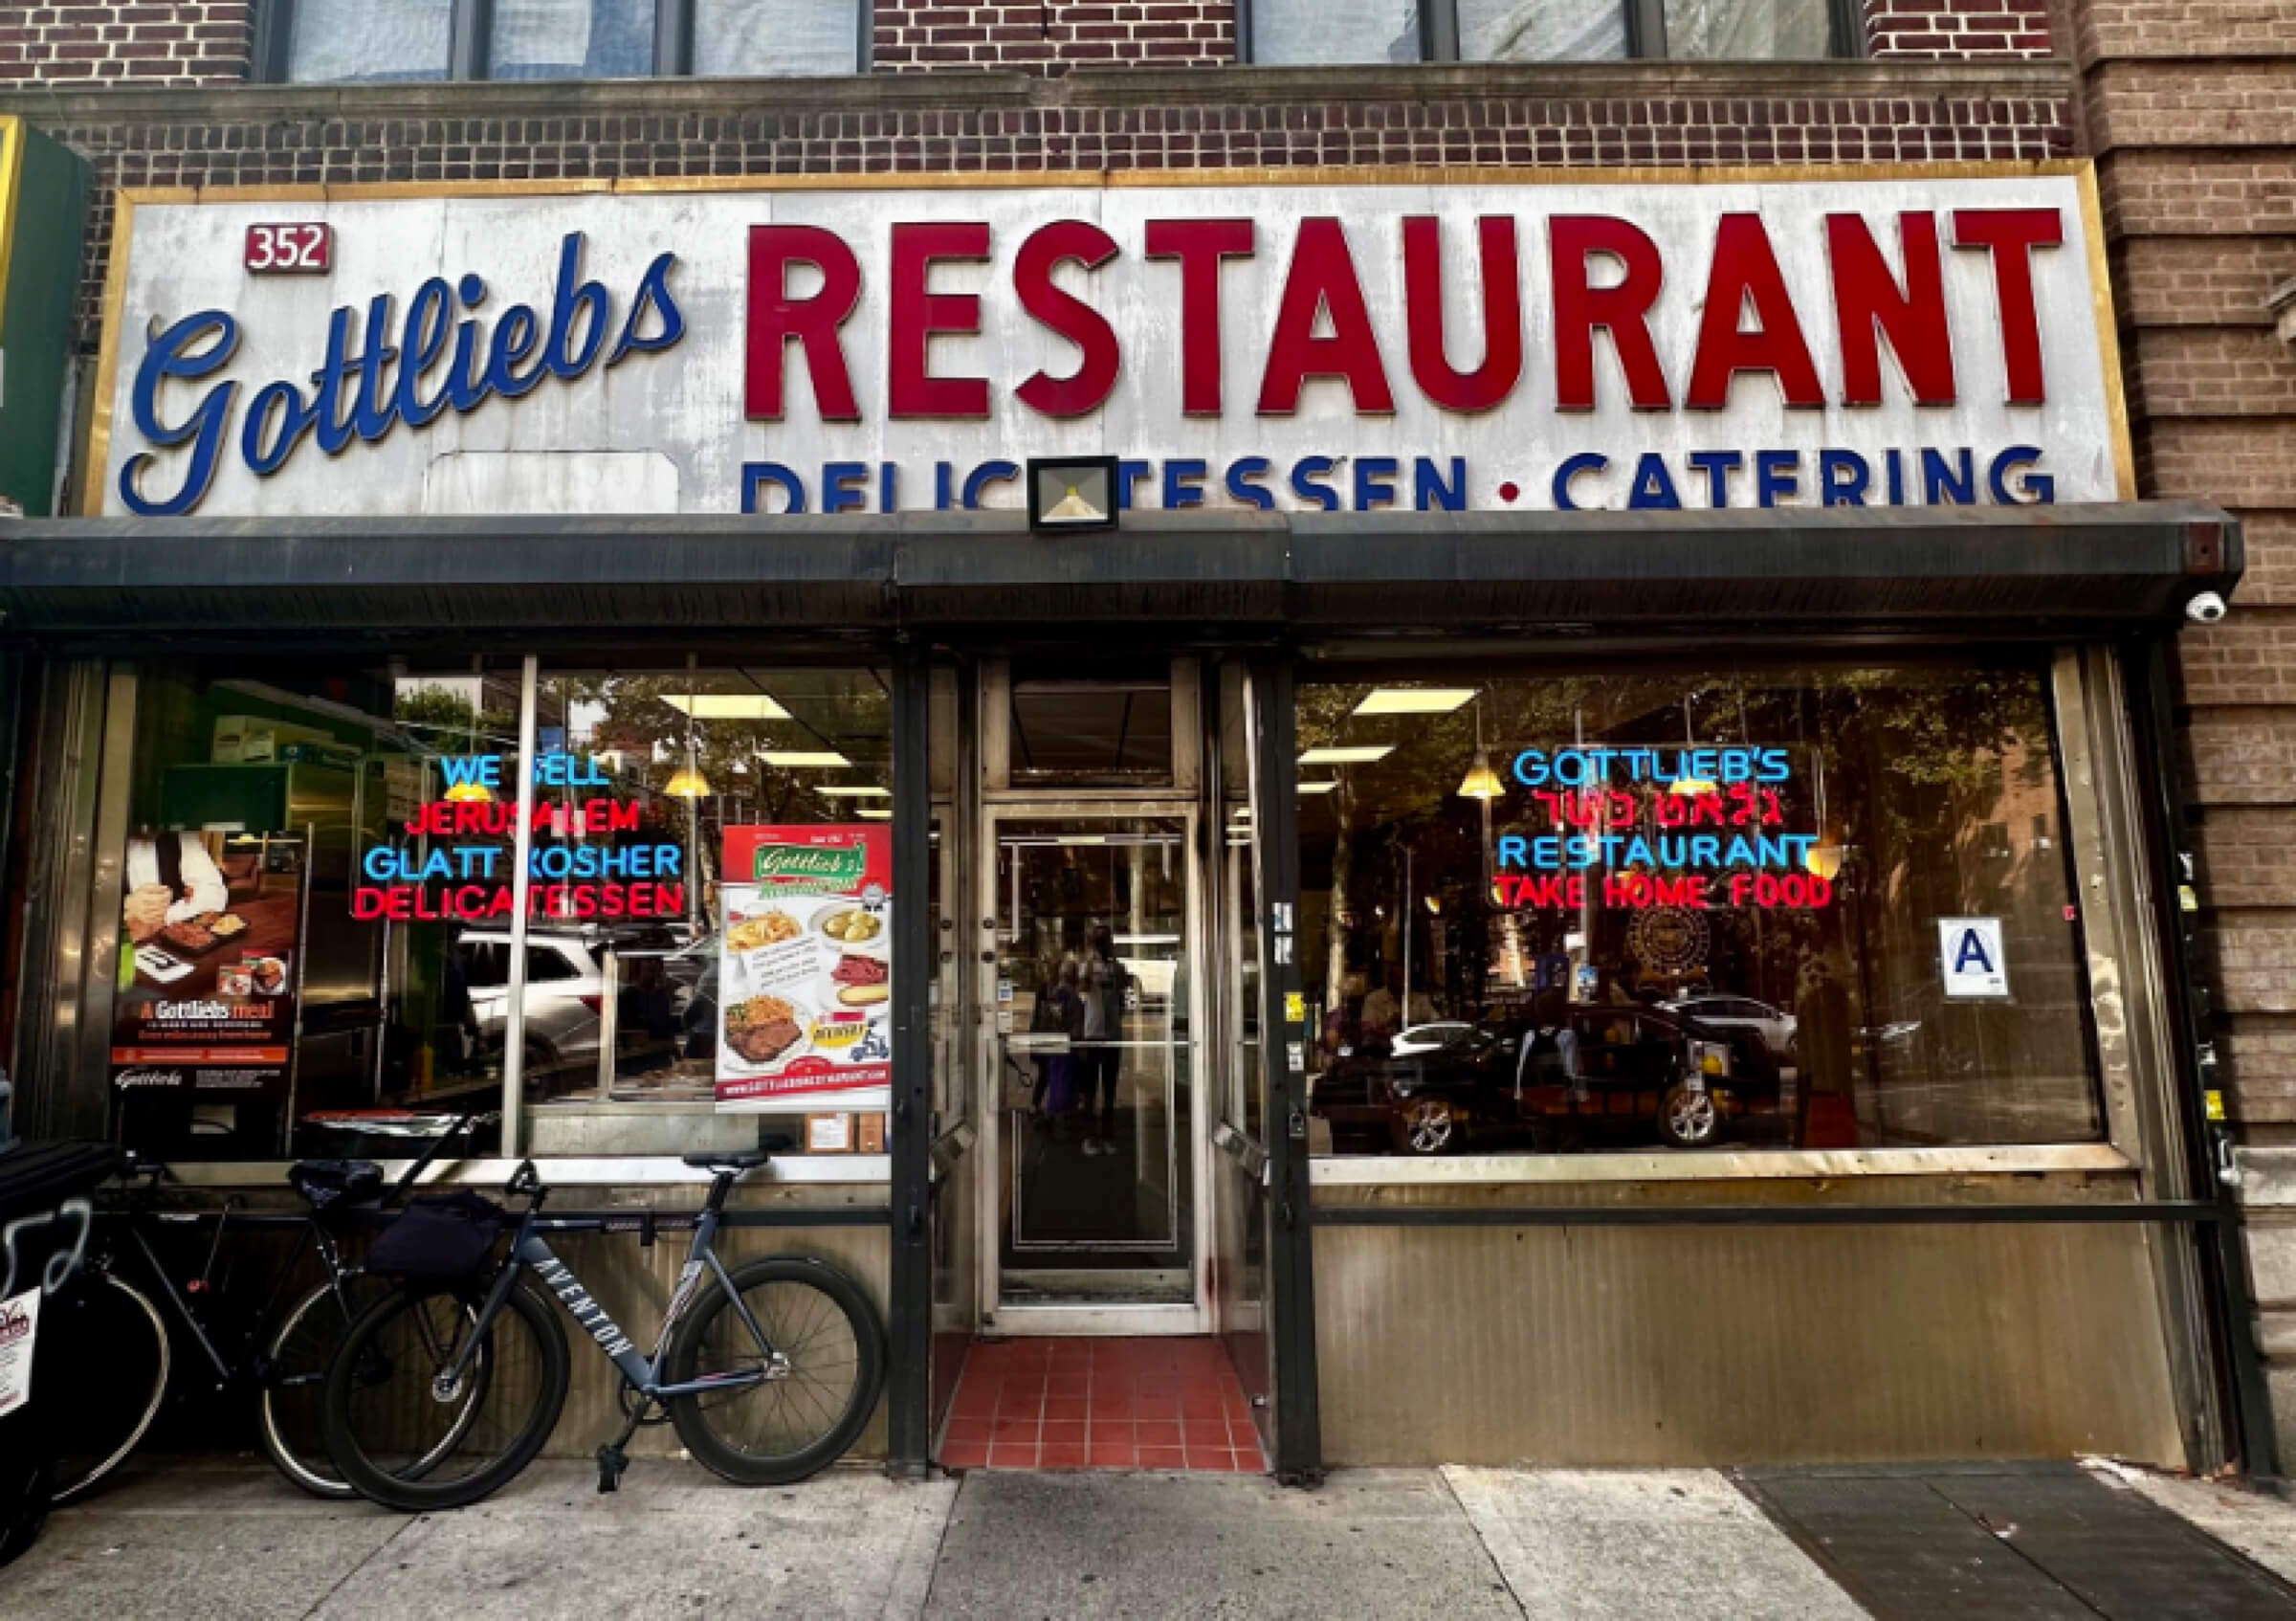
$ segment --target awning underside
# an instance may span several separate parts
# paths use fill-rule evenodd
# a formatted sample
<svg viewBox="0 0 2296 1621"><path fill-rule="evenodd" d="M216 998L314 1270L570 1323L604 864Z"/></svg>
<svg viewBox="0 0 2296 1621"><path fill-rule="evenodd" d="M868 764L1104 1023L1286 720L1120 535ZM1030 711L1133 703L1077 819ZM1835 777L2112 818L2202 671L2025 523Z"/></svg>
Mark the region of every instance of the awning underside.
<svg viewBox="0 0 2296 1621"><path fill-rule="evenodd" d="M2243 566L2238 522L2196 502L2087 506L1627 513L1138 514L1114 533L1046 539L1010 514L917 514L894 517L43 521L0 526L0 610L11 633L500 629L788 629L819 633L1184 622L1276 632L1578 625L1628 630L1808 625L2101 627L2178 615L2200 590L2229 594Z"/></svg>

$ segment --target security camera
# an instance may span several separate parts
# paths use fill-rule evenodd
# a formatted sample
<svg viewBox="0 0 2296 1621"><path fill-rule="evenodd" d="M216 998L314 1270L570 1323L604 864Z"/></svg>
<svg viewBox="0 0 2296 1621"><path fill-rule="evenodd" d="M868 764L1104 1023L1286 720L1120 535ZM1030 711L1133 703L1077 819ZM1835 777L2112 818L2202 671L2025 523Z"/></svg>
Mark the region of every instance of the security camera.
<svg viewBox="0 0 2296 1621"><path fill-rule="evenodd" d="M2210 625L2222 621L2228 611L2228 605L2218 592L2204 591L2192 598L2186 606L2187 616L2196 624Z"/></svg>

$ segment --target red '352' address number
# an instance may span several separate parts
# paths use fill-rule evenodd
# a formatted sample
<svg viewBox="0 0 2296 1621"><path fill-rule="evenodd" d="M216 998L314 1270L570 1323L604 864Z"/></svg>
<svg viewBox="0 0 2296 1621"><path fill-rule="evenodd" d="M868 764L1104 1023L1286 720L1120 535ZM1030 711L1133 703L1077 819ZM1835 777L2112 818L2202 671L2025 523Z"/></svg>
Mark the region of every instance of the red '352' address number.
<svg viewBox="0 0 2296 1621"><path fill-rule="evenodd" d="M331 268L332 226L322 223L252 224L246 232L243 263L250 274L324 274Z"/></svg>

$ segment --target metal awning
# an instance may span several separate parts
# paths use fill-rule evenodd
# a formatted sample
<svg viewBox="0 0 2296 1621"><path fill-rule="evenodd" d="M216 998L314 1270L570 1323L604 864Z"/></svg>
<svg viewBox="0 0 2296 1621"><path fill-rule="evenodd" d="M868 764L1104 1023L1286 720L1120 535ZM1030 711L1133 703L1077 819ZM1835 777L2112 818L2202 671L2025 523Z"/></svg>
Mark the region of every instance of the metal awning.
<svg viewBox="0 0 2296 1621"><path fill-rule="evenodd" d="M1597 513L1134 514L1117 532L1055 538L1032 535L1013 513L921 513L876 517L644 517L261 520L61 520L0 523L0 628L12 634L512 631L781 630L833 633L1198 625L1274 633L1585 625L1610 630L2013 627L2031 632L2104 628L2179 615L2198 592L2230 593L2244 566L2239 522L2200 503L2165 501L2080 506Z"/></svg>

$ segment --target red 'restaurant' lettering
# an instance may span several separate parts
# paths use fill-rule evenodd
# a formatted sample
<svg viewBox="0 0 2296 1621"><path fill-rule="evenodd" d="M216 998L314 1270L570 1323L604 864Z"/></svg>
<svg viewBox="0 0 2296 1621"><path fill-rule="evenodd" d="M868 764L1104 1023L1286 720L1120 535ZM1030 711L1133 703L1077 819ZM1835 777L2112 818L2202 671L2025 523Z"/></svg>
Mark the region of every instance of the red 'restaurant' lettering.
<svg viewBox="0 0 2296 1621"><path fill-rule="evenodd" d="M1413 375L1424 393L1438 407L1461 412L1478 412L1496 407L1512 392L1522 372L1522 345L1519 277L1515 222L1511 216L1490 216L1478 220L1485 356L1476 371L1461 374L1448 362L1441 271L1441 222L1434 216L1411 216L1402 221L1403 266L1410 362Z"/></svg>
<svg viewBox="0 0 2296 1621"><path fill-rule="evenodd" d="M1183 414L1219 416L1223 408L1221 297L1221 262L1227 257L1251 257L1254 252L1255 227L1249 219L1152 220L1145 229L1146 256L1179 259L1181 272L1181 304L1182 404Z"/></svg>
<svg viewBox="0 0 2296 1621"><path fill-rule="evenodd" d="M888 353L888 412L894 419L934 418L986 418L989 409L989 386L985 378L935 376L931 369L931 340L936 335L975 335L981 330L981 303L976 294L932 294L929 283L934 264L943 261L984 261L990 257L991 230L985 221L898 223L891 228Z"/></svg>
<svg viewBox="0 0 2296 1621"><path fill-rule="evenodd" d="M1917 211L1901 213L1898 223L1905 279L1902 288L1891 273L1862 216L1846 213L1828 214L1825 223L1843 365L1842 404L1855 406L1880 405L1882 398L1877 332L1888 340L1915 400L1922 405L1952 405L1955 398L1954 370L1934 214Z"/></svg>
<svg viewBox="0 0 2296 1621"><path fill-rule="evenodd" d="M1693 366L1685 404L1693 409L1726 409L1732 383L1740 370L1769 371L1775 376L1787 406L1816 408L1824 405L1821 386L1767 233L1758 214L1726 213L1720 221ZM1756 323L1752 330L1743 329L1741 321L1750 304Z"/></svg>
<svg viewBox="0 0 2296 1621"><path fill-rule="evenodd" d="M1068 379L1057 379L1039 369L1014 391L1022 402L1048 417L1074 417L1098 409L1114 390L1119 373L1120 352L1115 333L1101 313L1054 284L1050 275L1057 266L1072 261L1093 270L1118 255L1117 244L1098 226L1085 221L1066 220L1046 225L1028 235L1014 263L1015 289L1024 309L1043 325L1075 344L1081 353L1077 368Z"/></svg>
<svg viewBox="0 0 2296 1621"><path fill-rule="evenodd" d="M1954 246L1958 249L1982 249L1991 251L2009 404L2034 405L2045 402L2046 390L2031 261L2032 249L2059 247L2063 239L2061 217L2054 209L1960 210L1954 213Z"/></svg>
<svg viewBox="0 0 2296 1621"><path fill-rule="evenodd" d="M1599 326L1607 330L1624 373L1632 405L1639 410L1667 410L1671 403L1667 386L1648 330L1647 317L1664 285L1663 260L1653 239L1627 221L1606 216L1556 216L1549 221L1550 263L1555 289L1556 401L1562 410L1595 410L1593 330ZM1623 266L1623 279L1598 288L1591 283L1589 257L1599 253Z"/></svg>
<svg viewBox="0 0 2296 1621"><path fill-rule="evenodd" d="M745 415L752 420L780 420L784 409L784 350L793 337L803 348L819 414L828 421L856 421L861 416L837 331L857 307L861 286L860 266L850 245L829 230L805 225L760 225L750 230L745 391ZM811 264L824 276L821 289L804 300L791 297L786 287L791 264Z"/></svg>
<svg viewBox="0 0 2296 1621"><path fill-rule="evenodd" d="M1293 414L1306 378L1313 376L1332 376L1347 382L1358 414L1388 414L1394 411L1393 399L1342 222L1331 216L1314 216L1302 220L1274 327L1257 409L1262 415ZM1319 314L1329 317L1331 336L1314 336Z"/></svg>

